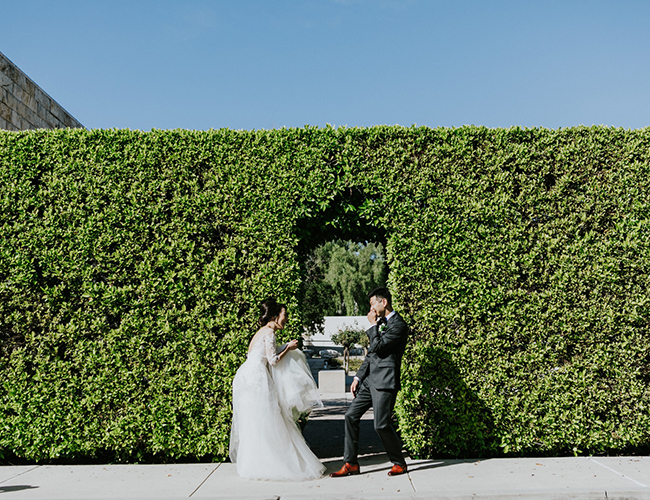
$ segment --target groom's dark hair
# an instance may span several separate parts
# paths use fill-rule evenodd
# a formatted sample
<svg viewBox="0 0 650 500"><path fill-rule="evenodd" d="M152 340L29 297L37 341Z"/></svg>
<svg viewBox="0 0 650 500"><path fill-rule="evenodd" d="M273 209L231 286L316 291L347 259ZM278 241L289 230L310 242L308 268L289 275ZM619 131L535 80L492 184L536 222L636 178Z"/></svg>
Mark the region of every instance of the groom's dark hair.
<svg viewBox="0 0 650 500"><path fill-rule="evenodd" d="M373 296L380 300L382 299L386 299L388 303L388 306L392 308L392 298L390 293L388 289L384 287L378 287L369 292L367 297L369 301Z"/></svg>

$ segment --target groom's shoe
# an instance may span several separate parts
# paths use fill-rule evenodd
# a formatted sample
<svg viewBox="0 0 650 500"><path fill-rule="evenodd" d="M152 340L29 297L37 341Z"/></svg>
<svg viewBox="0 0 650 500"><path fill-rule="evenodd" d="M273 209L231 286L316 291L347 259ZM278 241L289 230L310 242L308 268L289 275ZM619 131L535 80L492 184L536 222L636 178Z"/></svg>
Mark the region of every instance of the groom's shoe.
<svg viewBox="0 0 650 500"><path fill-rule="evenodd" d="M407 466L405 463L404 465L394 464L390 471L388 472L388 476L394 476L403 474L407 472Z"/></svg>
<svg viewBox="0 0 650 500"><path fill-rule="evenodd" d="M360 468L358 464L345 463L339 471L331 473L329 477L343 477L352 475L356 475L360 474Z"/></svg>

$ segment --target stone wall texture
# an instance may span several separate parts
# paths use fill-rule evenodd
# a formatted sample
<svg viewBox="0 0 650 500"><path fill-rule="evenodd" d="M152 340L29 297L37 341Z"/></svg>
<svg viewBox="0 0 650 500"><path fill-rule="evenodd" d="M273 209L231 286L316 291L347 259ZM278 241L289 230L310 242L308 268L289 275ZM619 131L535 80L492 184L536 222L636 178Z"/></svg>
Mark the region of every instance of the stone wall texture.
<svg viewBox="0 0 650 500"><path fill-rule="evenodd" d="M18 130L64 128L83 128L83 125L67 112L15 65L0 52L0 129L17 131Z"/></svg>

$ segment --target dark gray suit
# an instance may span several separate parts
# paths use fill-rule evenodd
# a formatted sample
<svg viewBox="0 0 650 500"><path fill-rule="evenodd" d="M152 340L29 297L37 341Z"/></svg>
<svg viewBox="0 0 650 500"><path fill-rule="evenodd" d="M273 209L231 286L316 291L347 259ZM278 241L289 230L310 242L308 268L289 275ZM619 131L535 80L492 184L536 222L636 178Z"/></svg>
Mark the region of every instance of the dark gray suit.
<svg viewBox="0 0 650 500"><path fill-rule="evenodd" d="M408 327L399 314L395 313L384 327L373 326L366 332L370 341L367 355L356 375L360 380L356 396L345 415L345 444L344 459L346 463L357 464L357 454L359 438L359 422L363 414L372 406L374 413L374 427L380 437L391 462L401 465L405 464L401 451L401 443L391 423L391 417L397 393L400 388L400 373L401 361L407 341Z"/></svg>

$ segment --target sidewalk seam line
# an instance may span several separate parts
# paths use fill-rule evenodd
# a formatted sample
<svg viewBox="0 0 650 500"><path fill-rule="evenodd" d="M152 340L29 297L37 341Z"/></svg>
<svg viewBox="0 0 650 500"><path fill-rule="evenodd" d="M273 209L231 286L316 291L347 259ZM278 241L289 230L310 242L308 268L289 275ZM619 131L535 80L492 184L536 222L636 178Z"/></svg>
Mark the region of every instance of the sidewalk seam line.
<svg viewBox="0 0 650 500"><path fill-rule="evenodd" d="M2 481L0 481L0 484L2 484L6 482L16 478L22 475L32 471L42 466L40 465L36 465L30 469L15 475L6 479Z"/></svg>
<svg viewBox="0 0 650 500"><path fill-rule="evenodd" d="M207 476L199 485L189 496L190 499L203 485L216 470L220 467L221 463L218 463L217 465Z"/></svg>
<svg viewBox="0 0 650 500"><path fill-rule="evenodd" d="M631 478L607 466L590 457L589 458L589 459L602 467L603 467L639 485L645 488L648 486Z"/></svg>
<svg viewBox="0 0 650 500"><path fill-rule="evenodd" d="M417 493L417 491L414 485L410 476L410 473L407 472L407 476L412 487L414 492Z"/></svg>

